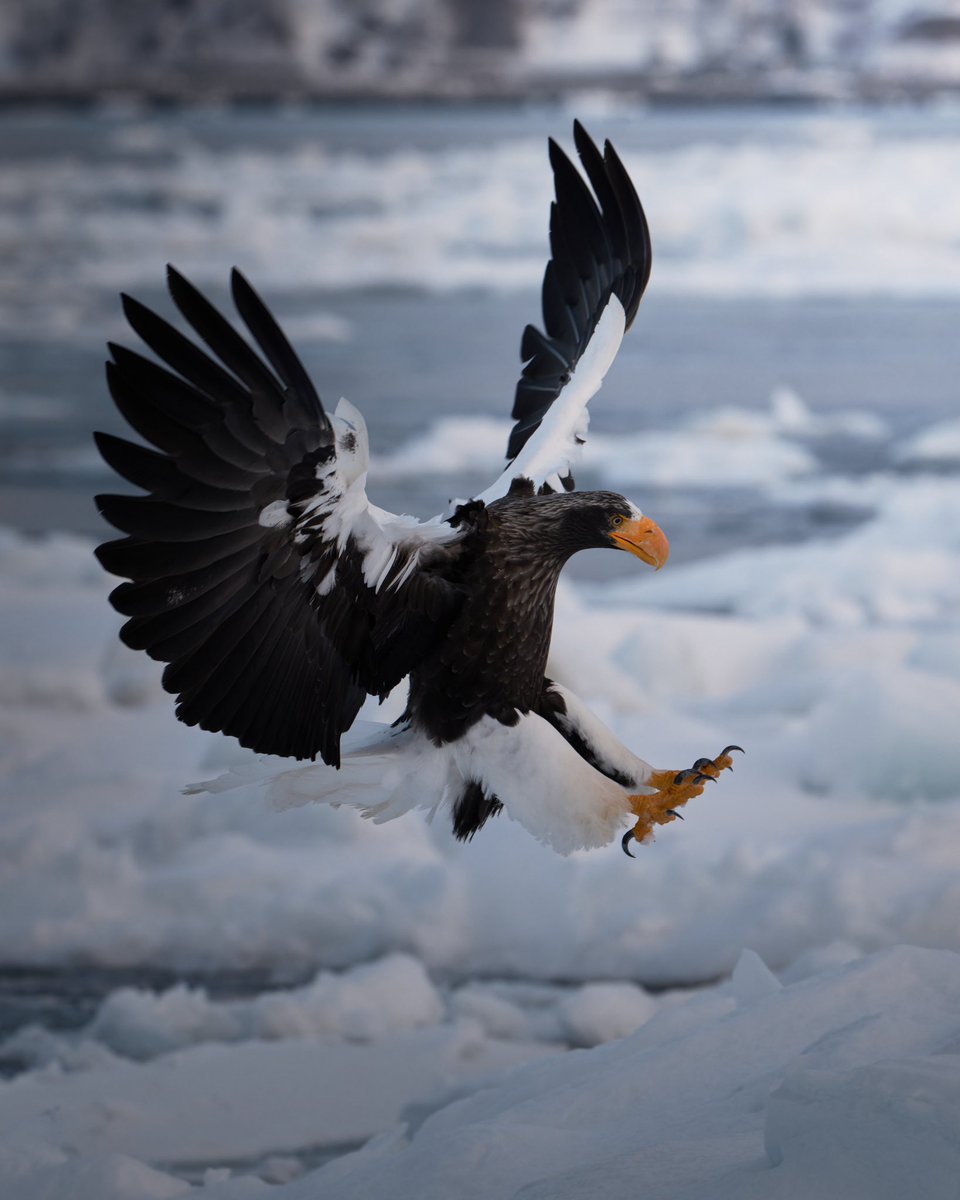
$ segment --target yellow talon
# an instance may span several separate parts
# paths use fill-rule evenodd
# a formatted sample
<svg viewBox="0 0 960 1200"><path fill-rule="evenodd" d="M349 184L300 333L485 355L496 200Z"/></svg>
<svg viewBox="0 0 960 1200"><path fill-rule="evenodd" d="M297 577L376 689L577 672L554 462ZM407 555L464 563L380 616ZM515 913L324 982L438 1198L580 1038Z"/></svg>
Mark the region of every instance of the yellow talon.
<svg viewBox="0 0 960 1200"><path fill-rule="evenodd" d="M716 780L723 770L732 769L731 750L742 750L740 746L726 746L715 759L699 758L692 768L681 772L665 771L654 772L649 779L649 785L656 790L647 794L634 794L629 796L630 809L637 818L636 825L623 836L622 847L627 856L633 857L628 845L631 839L641 843L651 839L655 825L668 824L682 815L677 811L692 798L701 795L706 782Z"/></svg>
<svg viewBox="0 0 960 1200"><path fill-rule="evenodd" d="M691 798L702 794L706 780L705 776L699 772L691 772L687 778L674 772L656 772L649 782L658 790L649 794L636 794L629 797L631 810L638 819L631 833L633 838L639 842L647 840L652 834L654 826L668 824L679 816L677 809L685 805Z"/></svg>

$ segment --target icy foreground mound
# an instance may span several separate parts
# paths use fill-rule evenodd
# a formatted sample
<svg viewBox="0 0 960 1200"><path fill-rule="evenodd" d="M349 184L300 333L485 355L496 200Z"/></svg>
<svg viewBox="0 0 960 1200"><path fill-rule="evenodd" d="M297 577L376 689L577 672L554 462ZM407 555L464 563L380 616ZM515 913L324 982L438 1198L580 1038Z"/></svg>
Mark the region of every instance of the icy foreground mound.
<svg viewBox="0 0 960 1200"><path fill-rule="evenodd" d="M342 1126L357 1103L356 1089L329 1087L337 1067L358 1069L370 1102L388 1107L403 1090L404 1072L428 1059L436 1088L450 1056L437 1029L396 1035L379 1053L389 1075L379 1080L354 1046L313 1043L249 1043L242 1053L206 1052L193 1061L181 1051L147 1064L106 1065L71 1075L32 1075L0 1086L0 1120L8 1135L0 1159L0 1175L20 1200L69 1194L75 1200L135 1200L191 1194L233 1200L270 1195L289 1200L448 1200L495 1200L508 1197L679 1200L808 1200L816 1196L849 1200L900 1200L907 1195L953 1200L960 1165L960 955L903 946L782 988L755 955L745 951L730 984L666 1002L632 1037L599 1048L554 1056L493 1076L486 1087L446 1104L435 1098L365 1146L292 1183L273 1188L241 1169L209 1171L199 1192L166 1170L146 1166L169 1155L171 1131L181 1126L181 1145L256 1148L263 1136L303 1138L313 1116L340 1109ZM138 1158L117 1151L125 1139Z"/></svg>
<svg viewBox="0 0 960 1200"><path fill-rule="evenodd" d="M807 1200L816 1195L848 1200L900 1200L907 1194L952 1198L960 1171L960 956L901 947L781 990L771 976L767 995L753 978L739 996L735 974L732 995L708 994L660 1014L624 1042L523 1068L488 1090L438 1111L408 1143L400 1136L374 1144L287 1191L291 1200L322 1194L326 1197L475 1197L586 1198L674 1200Z"/></svg>

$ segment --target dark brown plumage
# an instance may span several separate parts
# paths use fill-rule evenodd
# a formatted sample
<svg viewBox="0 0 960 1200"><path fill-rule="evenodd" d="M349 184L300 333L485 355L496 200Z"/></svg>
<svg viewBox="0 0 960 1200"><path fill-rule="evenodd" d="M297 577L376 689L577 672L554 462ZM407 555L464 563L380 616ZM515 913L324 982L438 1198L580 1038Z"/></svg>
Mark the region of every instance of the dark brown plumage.
<svg viewBox="0 0 960 1200"><path fill-rule="evenodd" d="M614 517L630 512L633 507L624 497L608 492L525 495L513 493L467 516L470 531L448 576L461 595L457 611L442 635L411 672L408 708L411 718L436 742L454 741L485 714L505 724L515 724L518 715L538 708L544 688L556 590L562 568L576 551L613 545L609 537Z"/></svg>

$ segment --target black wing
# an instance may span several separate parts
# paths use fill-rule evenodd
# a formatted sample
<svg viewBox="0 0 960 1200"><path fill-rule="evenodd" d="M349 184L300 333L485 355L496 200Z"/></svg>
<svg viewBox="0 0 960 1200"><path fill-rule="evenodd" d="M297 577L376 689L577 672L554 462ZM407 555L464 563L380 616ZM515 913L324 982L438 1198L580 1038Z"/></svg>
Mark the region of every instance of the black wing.
<svg viewBox="0 0 960 1200"><path fill-rule="evenodd" d="M624 329L631 326L649 278L652 258L648 225L636 191L613 146L607 141L602 155L578 121L574 124L575 144L594 195L570 160L552 139L549 144L550 161L554 173L556 198L550 209L550 257L542 284L543 332L528 324L521 340L521 358L526 364L517 385L512 416L516 422L509 438L507 460L515 459L569 381L587 347L612 295L617 297L625 313Z"/></svg>
<svg viewBox="0 0 960 1200"><path fill-rule="evenodd" d="M171 268L167 278L175 304L215 358L138 302L124 296L124 310L133 328L166 367L116 345L106 370L111 394L125 419L155 450L105 434L94 435L103 457L119 474L147 492L145 496L107 495L96 497L101 513L127 537L100 545L96 555L107 570L128 580L110 595L115 608L129 618L120 633L125 642L168 664L163 687L178 696L177 714L183 722L230 734L258 752L339 763L339 740L369 693L383 696L411 670L456 612L460 594L443 576L441 567L459 554L466 529L438 521L423 524L373 509L363 489L367 455L365 426L352 406L328 416L300 361L264 304L237 270L231 275L234 300L260 355L195 288Z"/></svg>

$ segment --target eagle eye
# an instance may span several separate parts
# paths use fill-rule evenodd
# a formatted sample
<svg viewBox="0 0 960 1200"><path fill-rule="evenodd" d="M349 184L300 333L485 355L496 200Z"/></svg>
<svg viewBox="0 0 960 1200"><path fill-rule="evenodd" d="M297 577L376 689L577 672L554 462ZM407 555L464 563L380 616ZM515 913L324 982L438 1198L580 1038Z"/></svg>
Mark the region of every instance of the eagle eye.
<svg viewBox="0 0 960 1200"><path fill-rule="evenodd" d="M615 514L612 518L610 523L612 527L618 527L623 524L624 520L623 516L619 514Z"/></svg>

